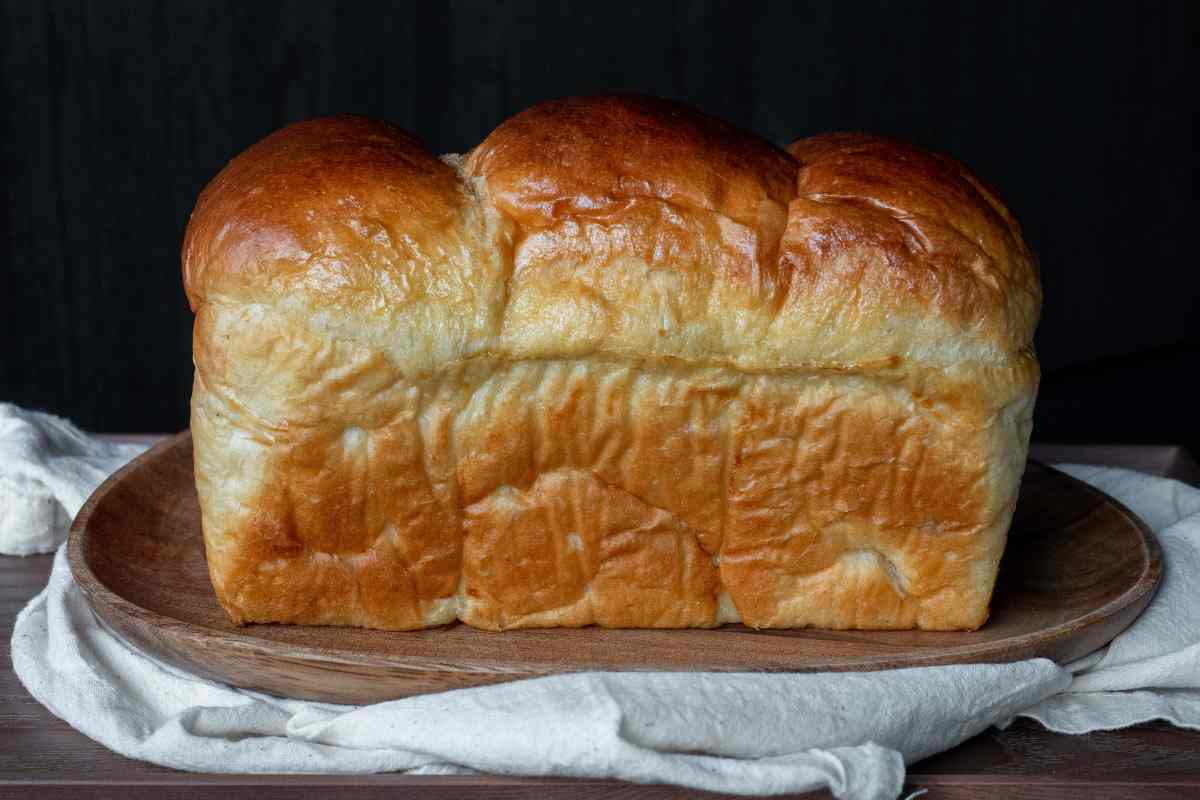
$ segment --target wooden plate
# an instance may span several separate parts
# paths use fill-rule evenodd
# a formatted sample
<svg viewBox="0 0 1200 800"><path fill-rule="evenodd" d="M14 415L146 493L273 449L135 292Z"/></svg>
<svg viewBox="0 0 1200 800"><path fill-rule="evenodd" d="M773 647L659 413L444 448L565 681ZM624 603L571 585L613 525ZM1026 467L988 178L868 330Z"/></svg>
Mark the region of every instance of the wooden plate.
<svg viewBox="0 0 1200 800"><path fill-rule="evenodd" d="M1077 480L1036 462L1029 462L993 602L992 618L981 631L966 633L828 631L824 630L758 631L735 625L713 630L607 630L598 628L487 632L459 624L416 632L381 632L346 628L270 625L234 626L225 618L211 590L202 547L198 506L193 481L191 437L186 431L159 444L108 479L82 508L70 532L70 568L99 618L118 635L167 662L220 682L282 695L344 703L360 703L558 673L584 671L817 671L866 670L968 662L997 662L1044 656L1063 663L1098 648L1128 626L1151 600L1162 573L1161 549L1146 526L1118 502Z"/></svg>

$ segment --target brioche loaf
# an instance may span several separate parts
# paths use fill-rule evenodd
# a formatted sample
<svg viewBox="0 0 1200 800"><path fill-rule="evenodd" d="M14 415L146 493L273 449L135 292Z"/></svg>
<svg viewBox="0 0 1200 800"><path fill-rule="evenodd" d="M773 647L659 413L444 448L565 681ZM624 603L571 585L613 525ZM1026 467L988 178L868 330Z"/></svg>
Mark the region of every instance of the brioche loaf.
<svg viewBox="0 0 1200 800"><path fill-rule="evenodd" d="M719 121L662 100L590 97L541 104L506 121L466 156L435 157L393 125L355 116L319 119L286 127L238 155L205 189L190 220L183 251L184 282L195 317L192 428L207 559L216 595L232 620L415 629L459 620L486 629L559 626L684 627L739 622L756 627L973 629L985 621L1025 458L1039 371L1030 343L1041 304L1037 267L1014 220L993 192L955 161L896 141L838 133L798 141L785 152Z"/></svg>

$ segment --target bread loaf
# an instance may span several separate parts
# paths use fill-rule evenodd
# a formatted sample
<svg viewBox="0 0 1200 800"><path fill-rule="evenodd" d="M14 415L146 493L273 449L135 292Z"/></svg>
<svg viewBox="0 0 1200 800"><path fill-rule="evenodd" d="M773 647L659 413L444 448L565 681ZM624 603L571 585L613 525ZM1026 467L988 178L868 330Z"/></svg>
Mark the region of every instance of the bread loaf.
<svg viewBox="0 0 1200 800"><path fill-rule="evenodd" d="M684 627L739 622L756 627L973 629L984 623L1025 460L1039 371L1031 344L1041 300L1037 267L1013 218L992 191L952 159L897 142L851 133L799 140L785 152L727 124L662 100L593 97L544 103L507 120L466 156L435 157L393 125L354 116L319 119L286 127L238 155L205 189L190 220L183 252L184 282L195 317L192 429L207 558L216 595L232 620L415 629L459 620L486 629L565 626Z"/></svg>

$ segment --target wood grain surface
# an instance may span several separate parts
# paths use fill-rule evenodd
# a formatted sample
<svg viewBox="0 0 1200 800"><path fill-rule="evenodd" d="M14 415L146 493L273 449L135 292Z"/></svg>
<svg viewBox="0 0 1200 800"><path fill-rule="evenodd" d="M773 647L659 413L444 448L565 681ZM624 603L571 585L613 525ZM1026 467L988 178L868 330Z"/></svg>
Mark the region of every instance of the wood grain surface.
<svg viewBox="0 0 1200 800"><path fill-rule="evenodd" d="M1126 627L1150 600L1162 573L1160 549L1145 526L1115 501L1056 470L1030 462L987 626L973 633L754 630L738 625L712 630L611 630L596 628L487 632L458 623L422 631L386 632L348 628L271 625L233 626L218 606L209 583L193 481L191 440L186 431L161 443L109 479L81 510L72 529L69 552L72 571L98 616L121 637L175 665L224 683L295 697L347 703L363 703L570 671L800 671L863 670L952 663L1010 661L1043 655L1063 662L1093 651Z"/></svg>

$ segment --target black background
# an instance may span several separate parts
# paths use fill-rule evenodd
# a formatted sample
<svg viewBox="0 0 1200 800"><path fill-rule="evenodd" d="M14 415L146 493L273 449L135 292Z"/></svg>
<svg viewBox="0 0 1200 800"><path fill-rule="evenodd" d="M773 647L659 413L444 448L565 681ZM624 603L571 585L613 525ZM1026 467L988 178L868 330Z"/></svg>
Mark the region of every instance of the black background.
<svg viewBox="0 0 1200 800"><path fill-rule="evenodd" d="M678 98L783 143L816 132L849 128L897 135L956 156L1001 190L1041 258L1046 302L1036 343L1045 372L1034 437L1044 441L1182 442L1200 450L1196 377L1200 372L1200 266L1196 262L1198 164L1196 114L1199 4L810 3L258 3L0 3L0 144L3 148L0 297L0 399L61 413L96 431L167 431L185 427L191 376L189 314L180 285L178 248L196 194L230 157L282 124L317 115L350 111L384 117L416 132L435 152L467 150L506 116L542 99L571 94L638 92Z"/></svg>

